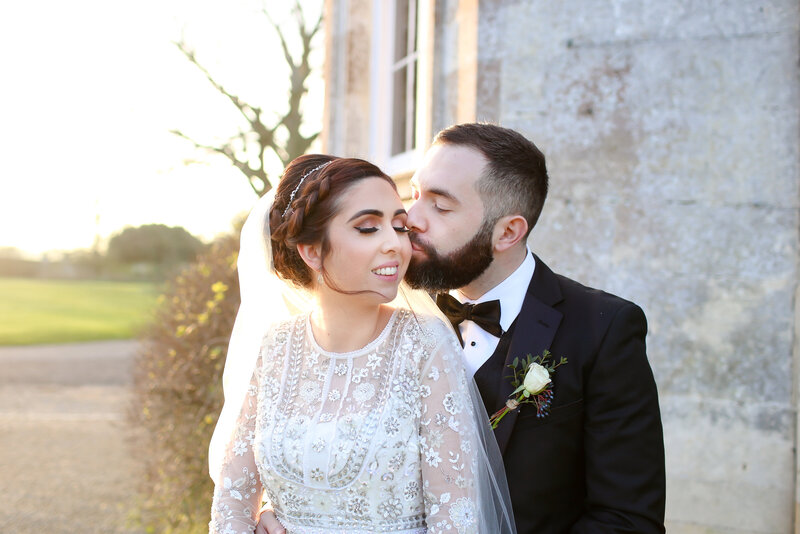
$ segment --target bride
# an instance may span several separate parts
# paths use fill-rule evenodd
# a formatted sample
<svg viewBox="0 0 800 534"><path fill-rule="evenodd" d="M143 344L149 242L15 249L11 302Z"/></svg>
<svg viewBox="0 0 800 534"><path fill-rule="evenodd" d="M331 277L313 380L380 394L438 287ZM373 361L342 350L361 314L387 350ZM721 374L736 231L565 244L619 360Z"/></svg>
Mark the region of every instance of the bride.
<svg viewBox="0 0 800 534"><path fill-rule="evenodd" d="M262 502L272 509L288 533L514 533L514 526L501 458L473 382L463 371L460 346L449 326L439 318L426 293L417 294L400 285L411 255L405 211L392 180L375 166L362 160L309 154L295 159L287 168L274 196L262 197L243 228L239 264L242 301L229 348L224 379L226 401L210 447L210 471L216 483L209 532L253 534Z"/></svg>

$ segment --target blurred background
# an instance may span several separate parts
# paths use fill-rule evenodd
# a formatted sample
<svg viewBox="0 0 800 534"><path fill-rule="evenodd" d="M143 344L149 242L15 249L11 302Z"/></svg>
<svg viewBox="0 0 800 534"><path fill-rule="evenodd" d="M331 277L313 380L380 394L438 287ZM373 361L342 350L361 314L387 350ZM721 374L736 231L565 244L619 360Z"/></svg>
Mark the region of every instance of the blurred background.
<svg viewBox="0 0 800 534"><path fill-rule="evenodd" d="M235 269L238 229L253 202L278 179L286 162L313 148L319 151L323 103L322 1L149 1L130 4L89 0L70 3L49 1L0 6L0 65L4 80L0 110L0 363L0 494L7 503L0 515L1 532L203 532L207 527L211 490L205 465L207 442L221 404L220 375L238 297Z"/></svg>
<svg viewBox="0 0 800 534"><path fill-rule="evenodd" d="M250 208L254 191L224 156L206 158L190 143L170 132L178 129L203 144L218 146L243 129L243 117L221 91L206 80L204 71L187 59L176 44L183 44L224 87L251 105L263 107L265 124L272 126L287 111L290 71L282 55L279 37L262 10L268 6L276 24L291 23L291 3L233 1L227 3L176 1L138 3L134 5L86 0L68 5L49 1L3 8L2 27L4 86L1 106L3 155L0 164L4 193L0 199L0 240L3 256L56 260L79 251L106 252L110 237L126 227L153 223L182 227L205 242L231 229L232 218ZM319 131L322 109L321 43L318 39L316 55L309 60L315 68L306 81L313 94L304 102L309 131ZM280 160L269 152L266 172L281 174ZM296 32L285 32L290 47L299 45ZM319 14L321 1L309 6Z"/></svg>
<svg viewBox="0 0 800 534"><path fill-rule="evenodd" d="M667 531L683 533L800 533L797 526L798 286L800 151L800 7L795 0L735 1L436 0L144 1L134 4L46 1L0 8L3 85L0 106L0 457L3 532L74 532L204 532L211 492L204 456L220 405L219 378L239 293L235 272L237 230L244 213L292 157L311 150L370 159L396 178L402 193L435 132L453 123L485 119L521 131L547 155L552 190L529 244L555 271L637 302L649 317L648 354L659 387L667 458Z"/></svg>

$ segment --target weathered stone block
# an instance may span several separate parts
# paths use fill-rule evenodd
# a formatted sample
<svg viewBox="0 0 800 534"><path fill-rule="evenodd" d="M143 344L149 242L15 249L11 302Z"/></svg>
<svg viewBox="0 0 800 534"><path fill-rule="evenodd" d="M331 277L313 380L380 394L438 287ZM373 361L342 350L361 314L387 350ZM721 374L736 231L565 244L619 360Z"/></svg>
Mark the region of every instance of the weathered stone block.
<svg viewBox="0 0 800 534"><path fill-rule="evenodd" d="M502 14L496 17L506 24L505 31L516 38L505 41L523 49L536 47L544 41L575 46L595 46L618 42L634 43L640 41L686 41L709 38L745 36L777 32L796 31L800 20L800 8L793 0L776 0L761 2L744 2L736 0L689 0L660 2L635 0L587 3L583 0L565 0L558 2L538 0L534 1L519 1L512 5L506 2Z"/></svg>
<svg viewBox="0 0 800 534"><path fill-rule="evenodd" d="M660 399L663 415L668 481L667 515L673 524L668 532L711 532L786 533L792 529L793 481L787 474L793 472L793 414L790 408L754 400L742 403L687 395L662 394Z"/></svg>
<svg viewBox="0 0 800 534"><path fill-rule="evenodd" d="M788 207L796 206L798 195L796 145L792 139L800 124L792 110L798 99L797 68L785 69L797 57L796 35L778 35L763 38L706 43L702 50L674 43L662 45L651 44L617 50L600 49L584 50L554 59L540 75L531 78L526 57L505 60L502 65L500 117L503 123L525 130L546 149L546 153L560 162L564 179L588 182L592 187L598 180L625 179L635 193L679 200L700 199L718 202L767 204ZM756 175L769 179L770 187L761 187ZM762 57L781 57L780 61L763 64Z"/></svg>
<svg viewBox="0 0 800 534"><path fill-rule="evenodd" d="M797 214L794 210L747 207L705 207L644 202L636 205L602 196L568 202L557 196L549 200L539 224L532 234L531 246L550 266L591 286L602 288L638 303L646 311L650 325L649 352L660 386L670 392L688 392L734 399L755 395L761 400L789 403L791 396L791 363Z"/></svg>

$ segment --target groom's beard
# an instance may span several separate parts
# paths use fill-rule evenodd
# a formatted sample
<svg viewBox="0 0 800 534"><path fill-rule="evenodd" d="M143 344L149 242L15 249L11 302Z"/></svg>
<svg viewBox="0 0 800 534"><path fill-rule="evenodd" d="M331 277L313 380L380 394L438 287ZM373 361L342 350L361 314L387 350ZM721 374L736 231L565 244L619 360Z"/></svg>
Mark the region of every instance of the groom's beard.
<svg viewBox="0 0 800 534"><path fill-rule="evenodd" d="M421 289L431 292L447 291L465 286L483 274L493 261L491 237L494 225L485 221L473 237L462 247L446 255L439 255L435 249L423 241L413 232L409 234L410 239L414 245L424 250L427 257L423 259L412 257L405 278L406 282L415 289Z"/></svg>

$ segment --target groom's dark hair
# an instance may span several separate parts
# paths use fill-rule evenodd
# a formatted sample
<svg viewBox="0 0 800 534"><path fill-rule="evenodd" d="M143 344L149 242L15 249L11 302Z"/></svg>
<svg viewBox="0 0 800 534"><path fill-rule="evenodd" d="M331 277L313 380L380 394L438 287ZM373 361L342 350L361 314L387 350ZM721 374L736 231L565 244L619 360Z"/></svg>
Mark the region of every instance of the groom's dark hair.
<svg viewBox="0 0 800 534"><path fill-rule="evenodd" d="M440 131L434 139L433 144L445 144L467 146L478 150L487 160L487 167L475 186L483 201L485 211L484 219L493 222L503 216L511 214L521 214L528 222L528 234L533 229L541 213L548 190L548 178L544 154L533 143L516 131L491 124L481 123L466 123L452 126Z"/></svg>

